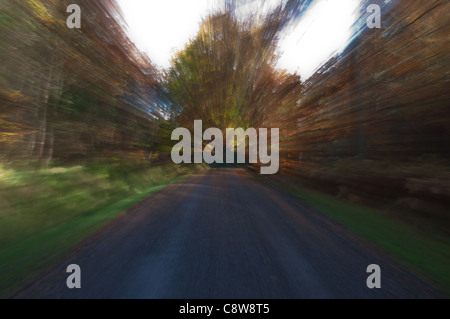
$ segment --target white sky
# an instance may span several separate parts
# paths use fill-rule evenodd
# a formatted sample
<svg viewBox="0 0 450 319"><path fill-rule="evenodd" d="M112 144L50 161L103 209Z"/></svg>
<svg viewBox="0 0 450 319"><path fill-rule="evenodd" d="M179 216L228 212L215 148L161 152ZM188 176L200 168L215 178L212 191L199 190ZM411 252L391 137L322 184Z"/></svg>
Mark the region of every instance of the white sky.
<svg viewBox="0 0 450 319"><path fill-rule="evenodd" d="M140 49L146 52L155 64L163 68L169 67L171 56L178 50L182 50L190 38L194 38L199 29L202 19L218 7L219 1L212 0L117 0L124 14L129 28L130 37ZM334 55L343 50L352 34L351 26L357 18L355 12L361 0L315 0L297 25L289 29L284 35L279 47L281 55L278 66L287 69L290 73L298 72L305 81L316 69ZM254 0L248 5L243 6L238 12L238 16L244 16L245 12L252 11L256 8L266 12L277 4L279 0Z"/></svg>
<svg viewBox="0 0 450 319"><path fill-rule="evenodd" d="M353 34L353 30L352 26L358 18L359 0L315 0L302 17L297 25L293 28L286 30L286 34L279 44L281 55L278 66L286 69L291 72L297 71L304 81L313 74L315 70L332 57L344 50Z"/></svg>

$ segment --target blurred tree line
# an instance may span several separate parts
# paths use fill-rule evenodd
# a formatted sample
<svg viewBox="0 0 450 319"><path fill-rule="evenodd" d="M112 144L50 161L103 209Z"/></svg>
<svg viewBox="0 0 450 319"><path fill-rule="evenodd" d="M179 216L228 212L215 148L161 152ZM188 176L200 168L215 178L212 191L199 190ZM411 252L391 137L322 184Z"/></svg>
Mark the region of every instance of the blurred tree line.
<svg viewBox="0 0 450 319"><path fill-rule="evenodd" d="M187 45L185 50L177 53L173 60L173 65L166 74L168 91L171 99L178 108L177 121L188 127L192 127L194 119L202 119L205 127L217 127L223 130L228 127L264 127L266 121L273 111L278 112L296 101L301 91L300 77L275 69L277 44L280 31L294 18L302 7L298 5L300 1L289 1L286 6L279 6L266 16L251 15L243 22L239 21L235 14L236 2L227 2L225 10L208 17L204 20L196 37Z"/></svg>
<svg viewBox="0 0 450 319"><path fill-rule="evenodd" d="M282 166L285 172L310 185L355 202L370 203L387 211L399 211L403 208L420 211L426 221L432 216L444 228L450 221L448 210L450 206L450 112L449 70L450 26L446 17L450 11L450 3L446 1L371 1L362 1L360 16L357 26L359 34L344 52L329 61L304 83L304 92L297 108L293 108L285 129L281 148L284 152ZM366 29L367 6L373 2L382 8L382 28Z"/></svg>
<svg viewBox="0 0 450 319"><path fill-rule="evenodd" d="M450 28L444 17L450 9L449 3L445 1L392 1L388 4L378 0L379 5L384 8L382 16L383 25L381 29L365 29L342 54L331 60L305 83L306 90L294 117L298 122L292 122L292 141L298 146L296 160L301 153L306 161L328 163L344 157L357 157L361 159L404 161L412 160L427 154L447 159L450 154L450 149L444 145L450 145L450 136L448 104L450 93L448 89L449 81L449 67L448 50L450 42L448 35ZM374 3L378 1L366 1L362 6L360 22L361 27L365 26L366 13L365 9L369 3Z"/></svg>
<svg viewBox="0 0 450 319"><path fill-rule="evenodd" d="M0 155L2 161L14 161L14 164L34 162L48 166L51 160L68 161L95 161L102 158L120 158L139 161L150 159L154 152L163 149L161 137L167 126L164 119L168 114L165 91L161 85L158 72L147 56L137 50L124 31L124 20L115 2L109 0L101 1L77 0L82 10L82 28L70 29L66 26L67 6L74 1L2 0L0 11L0 106Z"/></svg>

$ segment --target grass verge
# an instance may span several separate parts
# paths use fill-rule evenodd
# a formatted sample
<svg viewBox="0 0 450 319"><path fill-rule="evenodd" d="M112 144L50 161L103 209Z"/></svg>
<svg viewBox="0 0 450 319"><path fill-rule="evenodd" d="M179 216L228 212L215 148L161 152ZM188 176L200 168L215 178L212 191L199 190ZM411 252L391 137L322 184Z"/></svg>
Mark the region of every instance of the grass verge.
<svg viewBox="0 0 450 319"><path fill-rule="evenodd" d="M84 167L43 170L39 172L31 171L0 171L1 175L0 184L3 204L8 210L0 210L0 297L4 298L27 281L62 258L67 252L122 212L127 210L146 197L175 181L188 176L197 168L169 165L136 170L130 170L117 167Z"/></svg>
<svg viewBox="0 0 450 319"><path fill-rule="evenodd" d="M374 243L406 266L414 269L426 279L433 281L438 288L450 296L450 242L448 238L444 238L429 234L422 233L417 230L369 208L344 202L331 196L327 195L289 183L271 180L271 184L286 191L303 200L311 206L331 218L339 222L358 235Z"/></svg>

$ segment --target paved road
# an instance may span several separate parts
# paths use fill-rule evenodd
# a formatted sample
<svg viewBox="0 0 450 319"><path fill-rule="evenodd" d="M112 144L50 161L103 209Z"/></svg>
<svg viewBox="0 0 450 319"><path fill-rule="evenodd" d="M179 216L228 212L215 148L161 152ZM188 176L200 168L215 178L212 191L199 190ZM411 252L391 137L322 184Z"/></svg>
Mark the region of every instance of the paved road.
<svg viewBox="0 0 450 319"><path fill-rule="evenodd" d="M106 229L86 241L58 266L20 292L14 297L43 298L393 298L437 297L433 289L363 240L287 193L265 186L254 180L243 169L212 169L170 186L143 201L117 219ZM382 288L370 290L366 287L367 266L374 263L380 265L382 272ZM67 289L65 268L72 262L81 266L81 289Z"/></svg>

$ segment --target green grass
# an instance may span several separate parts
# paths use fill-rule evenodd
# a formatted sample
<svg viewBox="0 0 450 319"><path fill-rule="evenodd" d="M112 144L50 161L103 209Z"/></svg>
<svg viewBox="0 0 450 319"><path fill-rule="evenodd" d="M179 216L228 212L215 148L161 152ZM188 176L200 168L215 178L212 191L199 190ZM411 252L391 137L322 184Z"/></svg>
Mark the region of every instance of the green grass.
<svg viewBox="0 0 450 319"><path fill-rule="evenodd" d="M135 170L126 169L121 167L86 167L56 168L37 172L30 170L0 170L1 203L4 209L0 209L0 297L5 297L28 280L59 260L72 248L106 224L122 212L127 210L143 199L169 184L190 174L194 168L167 165L167 166Z"/></svg>
<svg viewBox="0 0 450 319"><path fill-rule="evenodd" d="M443 290L446 294L450 295L450 244L448 239L440 238L431 234L425 234L407 225L383 215L379 212L365 207L344 202L331 196L287 183L272 182L276 186L286 190L295 196L302 199L312 207L344 225L353 232L372 242L405 265L414 269L426 279L431 279L437 287Z"/></svg>

